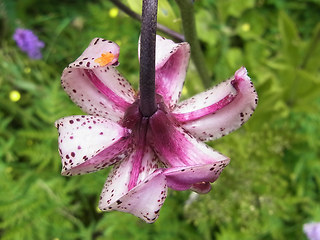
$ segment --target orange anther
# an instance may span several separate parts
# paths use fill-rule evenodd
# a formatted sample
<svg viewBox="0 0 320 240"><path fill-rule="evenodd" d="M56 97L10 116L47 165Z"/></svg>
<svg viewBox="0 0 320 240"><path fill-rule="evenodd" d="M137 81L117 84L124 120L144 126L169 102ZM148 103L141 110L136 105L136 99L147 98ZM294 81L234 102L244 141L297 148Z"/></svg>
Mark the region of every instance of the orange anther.
<svg viewBox="0 0 320 240"><path fill-rule="evenodd" d="M94 63L95 62L97 63L101 66L105 66L111 62L112 62L115 56L112 53L108 52L106 53L102 53L100 58L95 59Z"/></svg>

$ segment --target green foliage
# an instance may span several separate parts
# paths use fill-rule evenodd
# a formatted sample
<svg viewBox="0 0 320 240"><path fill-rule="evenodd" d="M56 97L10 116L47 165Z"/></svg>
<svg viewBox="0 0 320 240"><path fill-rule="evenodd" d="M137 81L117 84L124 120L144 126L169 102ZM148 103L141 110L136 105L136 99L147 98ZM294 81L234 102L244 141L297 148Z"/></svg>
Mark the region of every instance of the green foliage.
<svg viewBox="0 0 320 240"><path fill-rule="evenodd" d="M171 28L171 29L175 31L179 31L181 28L181 23L177 18L175 13L170 4L167 0L160 0L162 1L158 1L158 13L157 18L160 23ZM142 1L132 0L127 0L128 6L134 11L140 15L142 15Z"/></svg>
<svg viewBox="0 0 320 240"><path fill-rule="evenodd" d="M236 132L208 144L231 158L231 162L208 195L195 195L190 192L178 192L170 191L157 222L149 225L131 215L117 212L102 213L96 209L100 192L109 170L87 175L68 178L60 176L60 161L57 149L57 133L54 125L55 119L82 113L69 99L60 86L61 71L82 52L93 37L103 37L117 42L121 47L119 69L136 88L139 77L139 66L137 56L137 45L139 34L139 23L120 12L115 18L108 13L113 6L110 1L63 1L58 4L54 1L26 0L0 0L0 206L0 239L20 239L67 239L160 239L215 239L220 240L249 239L305 239L301 226L308 221L320 221L320 143L318 134L320 130L320 66L319 62L320 50L320 5L318 0L297 1L253 0L244 1L230 0L195 1L197 29L214 84L228 78L242 65L246 66L259 94L259 105L251 120ZM31 60L15 46L12 35L16 27L30 28L46 43L43 60ZM159 22L181 33L181 24L177 7L172 0L164 1L160 0ZM187 98L203 90L193 64L190 64L182 98ZM10 94L15 90L22 94L19 101L10 101ZM125 1L138 12L140 1Z"/></svg>

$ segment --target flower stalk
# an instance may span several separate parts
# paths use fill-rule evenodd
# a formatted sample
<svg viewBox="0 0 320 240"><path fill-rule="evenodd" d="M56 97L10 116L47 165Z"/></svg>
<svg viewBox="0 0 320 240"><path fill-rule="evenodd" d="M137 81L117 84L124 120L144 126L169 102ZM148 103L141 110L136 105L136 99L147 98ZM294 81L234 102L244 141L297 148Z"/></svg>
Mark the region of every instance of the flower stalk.
<svg viewBox="0 0 320 240"><path fill-rule="evenodd" d="M211 86L210 82L210 78L206 67L203 53L201 49L200 43L198 39L196 30L195 23L193 0L176 0L176 2L179 7L181 15L184 33L186 42L190 43L191 49L191 56L197 70L199 74L203 84L205 88L209 88Z"/></svg>
<svg viewBox="0 0 320 240"><path fill-rule="evenodd" d="M156 38L157 20L157 16L158 0L143 0L142 18L141 27L140 54L140 111L144 117L150 117L155 113L157 109L155 97L155 50Z"/></svg>

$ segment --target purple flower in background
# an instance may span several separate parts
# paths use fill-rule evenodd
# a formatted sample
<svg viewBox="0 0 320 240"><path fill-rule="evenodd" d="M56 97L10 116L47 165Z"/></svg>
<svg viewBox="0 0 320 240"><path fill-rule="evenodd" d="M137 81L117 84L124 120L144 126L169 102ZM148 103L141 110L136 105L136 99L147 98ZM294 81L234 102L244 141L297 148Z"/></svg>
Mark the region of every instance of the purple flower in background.
<svg viewBox="0 0 320 240"><path fill-rule="evenodd" d="M44 47L45 46L44 42L40 41L36 35L30 30L26 29L17 28L13 36L13 38L18 46L23 52L27 53L30 58L33 59L41 59L42 55L40 49Z"/></svg>
<svg viewBox="0 0 320 240"><path fill-rule="evenodd" d="M178 102L186 74L190 53L189 43L178 44L157 35L156 44L156 74L155 81L156 89L157 111L150 117L143 117L139 109L139 95L116 69L120 49L118 45L105 39L95 38L79 58L65 69L61 78L63 87L73 101L90 115L64 117L56 122L59 133L59 150L63 166L61 174L69 176L90 173L114 165L108 177L100 197L99 208L104 211L116 210L131 213L150 223L156 220L169 188L180 191L189 189L201 193L208 193L211 189L210 182L214 182L229 162L229 158L210 148L203 142L219 138L238 128L250 118L257 104L257 94L244 67L240 68L232 78L210 89L182 102Z"/></svg>
<svg viewBox="0 0 320 240"><path fill-rule="evenodd" d="M306 234L309 240L320 240L320 222L313 222L315 223L310 223L304 224L303 229L304 233Z"/></svg>

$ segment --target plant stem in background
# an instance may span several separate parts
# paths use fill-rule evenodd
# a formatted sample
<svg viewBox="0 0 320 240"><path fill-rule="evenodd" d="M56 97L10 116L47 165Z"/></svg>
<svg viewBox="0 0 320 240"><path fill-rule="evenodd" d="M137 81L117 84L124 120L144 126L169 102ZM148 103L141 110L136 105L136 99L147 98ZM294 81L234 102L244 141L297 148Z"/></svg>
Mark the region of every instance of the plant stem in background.
<svg viewBox="0 0 320 240"><path fill-rule="evenodd" d="M142 11L141 31L140 44L140 111L144 117L149 117L154 114L157 109L155 98L155 48L156 40L157 18L158 0L143 0Z"/></svg>
<svg viewBox="0 0 320 240"><path fill-rule="evenodd" d="M176 0L177 5L179 6L181 15L184 33L186 41L190 44L191 48L191 56L194 63L199 74L203 84L206 88L210 87L211 83L209 75L207 70L203 53L201 49L200 43L197 37L195 22L194 11L193 0Z"/></svg>
<svg viewBox="0 0 320 240"><path fill-rule="evenodd" d="M176 32L161 24L157 23L157 29L163 33L164 33L170 36L174 39L181 42L185 41L184 36L181 34ZM134 19L141 21L141 16L132 10L124 4L118 0L111 0L111 2L115 5L121 10Z"/></svg>

